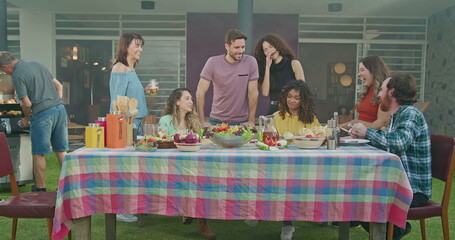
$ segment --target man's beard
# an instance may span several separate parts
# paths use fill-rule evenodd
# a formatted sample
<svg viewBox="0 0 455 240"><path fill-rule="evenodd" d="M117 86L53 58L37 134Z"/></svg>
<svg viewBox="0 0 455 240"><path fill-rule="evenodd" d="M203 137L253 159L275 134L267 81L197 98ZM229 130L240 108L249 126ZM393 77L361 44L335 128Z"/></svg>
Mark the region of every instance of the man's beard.
<svg viewBox="0 0 455 240"><path fill-rule="evenodd" d="M241 54L240 58L238 60L235 54L234 55L230 54L229 55L230 57L236 61L238 61L242 60L244 54Z"/></svg>
<svg viewBox="0 0 455 240"><path fill-rule="evenodd" d="M391 100L387 97L383 98L385 99L381 99L380 106L379 105L380 110L384 112L388 112L390 109Z"/></svg>

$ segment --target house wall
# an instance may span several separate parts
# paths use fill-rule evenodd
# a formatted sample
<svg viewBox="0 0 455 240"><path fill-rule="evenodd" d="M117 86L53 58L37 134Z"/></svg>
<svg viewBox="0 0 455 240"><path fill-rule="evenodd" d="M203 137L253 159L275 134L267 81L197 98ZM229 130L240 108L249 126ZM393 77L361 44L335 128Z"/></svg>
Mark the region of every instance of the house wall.
<svg viewBox="0 0 455 240"><path fill-rule="evenodd" d="M431 133L455 136L455 99L453 94L455 93L455 42L455 6L432 15L429 19L428 30L428 42L426 60L426 72L425 95L425 101L430 101L431 104L425 114L426 119L429 125Z"/></svg>
<svg viewBox="0 0 455 240"><path fill-rule="evenodd" d="M455 6L434 14L429 18L428 33L428 46L426 56L426 64L425 101L430 101L432 102L425 114L429 126L432 133L444 134L452 136L455 136L455 121L453 120L455 108L455 99L451 96L455 91L455 86L454 82L455 76L455 40ZM20 13L21 17L20 32L21 58L27 60L39 61L49 68L52 74L56 73L56 66L54 56L55 47L54 35L53 12L32 9L22 8ZM198 75L192 76L188 73L187 78L188 81L198 81ZM201 59L206 59L206 56L200 56ZM194 68L201 69L201 66ZM291 25L286 28L291 29ZM210 55L214 55L213 50Z"/></svg>
<svg viewBox="0 0 455 240"><path fill-rule="evenodd" d="M25 8L20 11L20 44L21 58L28 61L36 61L45 65L54 76L56 74L55 70L54 53L55 49L54 40L54 36L53 25L54 27L53 17L54 13L49 11L44 11Z"/></svg>
<svg viewBox="0 0 455 240"><path fill-rule="evenodd" d="M224 47L224 35L226 31L232 28L238 28L237 19L237 14L223 13L188 13L187 18L187 87L192 91L194 98L200 77L201 71L209 57L227 53ZM294 14L253 14L253 36L248 36L252 41L254 49L259 38L269 33L275 33L283 37L294 51L298 54L298 15ZM267 114L269 103L269 99L260 95L258 101L258 107L256 113L257 116ZM213 97L213 88L211 85L206 96L206 100L204 112L206 116L209 116ZM255 51L252 48L251 52Z"/></svg>

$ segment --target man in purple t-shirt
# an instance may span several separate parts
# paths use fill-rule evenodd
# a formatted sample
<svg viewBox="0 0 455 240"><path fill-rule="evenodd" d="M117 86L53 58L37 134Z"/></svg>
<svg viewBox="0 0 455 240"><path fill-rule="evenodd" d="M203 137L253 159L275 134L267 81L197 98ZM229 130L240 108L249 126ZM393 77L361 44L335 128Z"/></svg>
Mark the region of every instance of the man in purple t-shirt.
<svg viewBox="0 0 455 240"><path fill-rule="evenodd" d="M258 95L258 66L255 58L245 54L245 41L247 38L243 33L236 29L231 29L226 32L225 37L225 42L226 54L210 57L207 61L200 75L200 80L196 91L197 107L199 118L203 127L208 127L219 124L223 122L235 125L243 124L247 126L254 126ZM209 122L206 121L204 110L206 93L212 81L214 94L213 99Z"/></svg>

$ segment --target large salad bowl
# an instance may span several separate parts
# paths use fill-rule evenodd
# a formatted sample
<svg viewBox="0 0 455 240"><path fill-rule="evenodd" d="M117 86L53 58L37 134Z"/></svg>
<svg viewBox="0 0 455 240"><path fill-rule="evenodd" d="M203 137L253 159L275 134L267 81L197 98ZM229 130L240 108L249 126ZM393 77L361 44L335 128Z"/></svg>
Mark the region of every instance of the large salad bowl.
<svg viewBox="0 0 455 240"><path fill-rule="evenodd" d="M225 148L235 148L240 147L248 142L257 132L255 128L248 127L242 126L229 126L229 124L223 123L221 125L213 128L207 128L201 129L200 136L209 139L214 143L219 146Z"/></svg>
<svg viewBox="0 0 455 240"><path fill-rule="evenodd" d="M222 135L214 135L212 139L213 142L218 145L224 148L236 148L241 146L247 143L251 138L251 136L246 136L242 135L238 136L233 134L224 134Z"/></svg>

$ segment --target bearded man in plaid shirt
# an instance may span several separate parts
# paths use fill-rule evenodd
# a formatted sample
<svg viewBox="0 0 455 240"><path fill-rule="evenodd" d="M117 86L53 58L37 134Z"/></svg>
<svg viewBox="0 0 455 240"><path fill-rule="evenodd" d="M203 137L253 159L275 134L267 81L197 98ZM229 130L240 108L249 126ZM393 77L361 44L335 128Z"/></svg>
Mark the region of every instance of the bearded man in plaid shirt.
<svg viewBox="0 0 455 240"><path fill-rule="evenodd" d="M415 102L415 97L417 90L416 80L411 74L397 73L389 77L382 83L381 90L378 95L381 99L381 103L380 107L382 111L390 111L392 116L386 130L376 130L371 128L367 128L361 123L357 123L352 127L350 135L354 138L365 138L369 140L373 146L381 149L386 150L399 156L401 160L412 188L414 195L410 208L425 205L431 196L432 187L430 134L423 114L416 108L411 105ZM393 240L400 239L412 229L408 222L404 230L395 226Z"/></svg>

